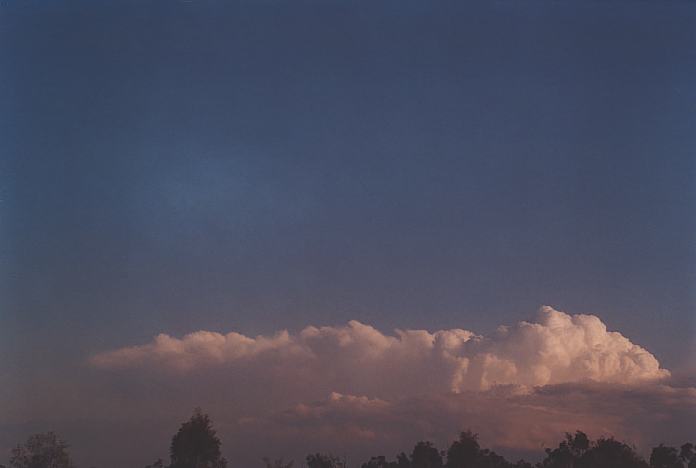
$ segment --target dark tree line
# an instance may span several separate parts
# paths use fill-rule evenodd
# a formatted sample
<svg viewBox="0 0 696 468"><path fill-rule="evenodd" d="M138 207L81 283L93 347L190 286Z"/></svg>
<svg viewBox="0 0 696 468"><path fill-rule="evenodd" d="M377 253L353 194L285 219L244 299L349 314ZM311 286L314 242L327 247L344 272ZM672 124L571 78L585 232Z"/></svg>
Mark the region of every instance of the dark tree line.
<svg viewBox="0 0 696 468"><path fill-rule="evenodd" d="M554 448L546 448L543 460L535 464L520 460L512 463L493 451L480 446L477 434L465 430L446 450L439 450L432 442L419 441L409 453L401 452L392 461L383 456L375 456L361 465L361 468L696 468L696 447L691 443L687 443L678 448L662 445L653 448L648 461L641 457L632 446L610 437L590 440L585 433L566 434L564 439ZM169 464L160 459L144 468L227 468L227 461L221 456L221 443L208 415L197 409L189 420L183 423L172 439L169 452ZM67 449L68 445L53 432L32 435L24 444L17 445L12 451L9 463L9 468L75 468ZM307 468L347 468L345 460L330 454L314 453L305 458ZM293 461L263 459L264 468L293 468Z"/></svg>
<svg viewBox="0 0 696 468"><path fill-rule="evenodd" d="M481 448L477 435L469 431L461 432L459 438L453 442L446 451L440 451L430 442L421 441L415 445L410 455L403 453L398 454L395 461L387 461L384 456L373 457L367 462L362 464L362 468L514 468L531 468L532 464L522 461L515 463L510 463L503 457L488 449Z"/></svg>
<svg viewBox="0 0 696 468"><path fill-rule="evenodd" d="M534 465L523 460L511 462L489 449L481 448L476 434L467 431L461 433L459 438L445 451L440 451L429 442L418 442L409 456L402 452L393 461L389 461L383 456L372 457L368 462L362 464L362 468L696 468L696 447L690 443L685 444L679 449L662 445L654 448L647 462L635 450L635 448L613 438L600 438L594 441L590 440L585 433L579 431L574 434L566 434L565 439L555 448L546 448L544 459Z"/></svg>

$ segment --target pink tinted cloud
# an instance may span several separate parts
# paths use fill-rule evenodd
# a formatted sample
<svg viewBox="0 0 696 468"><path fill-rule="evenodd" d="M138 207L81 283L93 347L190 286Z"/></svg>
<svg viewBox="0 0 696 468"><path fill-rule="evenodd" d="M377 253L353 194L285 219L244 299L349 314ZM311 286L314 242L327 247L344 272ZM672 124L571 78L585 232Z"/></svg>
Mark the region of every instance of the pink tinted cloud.
<svg viewBox="0 0 696 468"><path fill-rule="evenodd" d="M319 381L335 385L331 390L375 396L400 394L408 387L410 394L488 389L498 384L542 385L589 380L601 382L632 383L662 379L669 375L652 354L617 332L609 331L598 317L590 315L571 315L543 306L532 322L522 321L513 326L501 326L492 336L481 336L463 329L440 330L432 333L424 330L396 330L394 335L387 335L368 325L355 321L339 327L307 327L294 336L283 330L272 336L249 337L233 332L224 335L202 330L177 339L161 333L149 344L123 348L98 354L89 361L94 367L105 369L142 368L173 371L184 374L195 368L257 369L261 373L273 372L279 368L290 367L303 370L308 386Z"/></svg>
<svg viewBox="0 0 696 468"><path fill-rule="evenodd" d="M614 435L644 448L662 442L681 443L690 438L696 416L696 389L676 382L651 353L617 332L608 330L596 315L572 315L543 306L533 320L501 327L488 337L461 328L439 331L397 330L391 335L354 320L343 326L307 327L295 335L282 331L270 336L249 337L233 332L226 335L203 331L176 338L161 334L150 343L101 353L89 359L94 372L126 381L151 381L167 391L156 397L171 407L202 406L213 415L229 455L252 466L262 456L299 458L314 450L350 453L359 457L409 450L416 441L429 438L443 447L466 427L480 433L484 444L506 452L542 452L542 447L556 444L565 431L583 430L593 436ZM143 395L128 395L134 403Z"/></svg>

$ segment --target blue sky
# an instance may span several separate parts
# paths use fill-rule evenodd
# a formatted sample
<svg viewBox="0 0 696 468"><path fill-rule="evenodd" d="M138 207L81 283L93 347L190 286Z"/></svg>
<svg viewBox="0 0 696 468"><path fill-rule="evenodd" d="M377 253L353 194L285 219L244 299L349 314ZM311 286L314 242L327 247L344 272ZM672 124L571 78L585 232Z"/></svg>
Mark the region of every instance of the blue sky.
<svg viewBox="0 0 696 468"><path fill-rule="evenodd" d="M696 8L688 2L271 2L162 1L74 2L0 2L0 226L2 365L20 389L39 375L73 367L101 350L143 342L161 331L177 336L196 330L237 331L250 335L358 319L382 329L459 327L484 332L531 317L542 303L574 313L592 313L653 353L667 368L681 368L693 358L696 264L696 147L694 101L696 97Z"/></svg>
<svg viewBox="0 0 696 468"><path fill-rule="evenodd" d="M198 328L239 328L251 332L360 318L384 327L458 325L486 328L520 318L545 302L574 311L596 312L675 364L690 335L694 308L694 96L693 7L689 4L529 2L523 6L505 2L468 4L324 3L109 2L57 3L4 3L2 20L3 160L4 309L9 335L43 333L50 342L76 330L87 341L134 339L164 329L178 333Z"/></svg>

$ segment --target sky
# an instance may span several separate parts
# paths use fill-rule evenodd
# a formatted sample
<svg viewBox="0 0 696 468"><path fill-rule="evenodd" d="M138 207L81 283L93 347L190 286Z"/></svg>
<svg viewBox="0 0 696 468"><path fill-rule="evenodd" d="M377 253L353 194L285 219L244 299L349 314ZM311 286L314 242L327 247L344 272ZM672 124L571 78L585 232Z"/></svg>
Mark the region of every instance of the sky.
<svg viewBox="0 0 696 468"><path fill-rule="evenodd" d="M203 406L220 425L229 458L256 460L268 453L241 453L274 426L291 428L273 436L290 454L301 440L343 451L335 434L363 434L349 450L361 454L393 430L402 450L421 437L454 437L463 420L472 420L491 445L524 451L566 428L523 412L530 402L557 410L570 392L578 398L569 420L597 433L614 433L647 443L659 442L629 404L665 409L664 395L679 395L680 415L670 420L674 445L694 432L682 415L696 415L696 157L696 27L696 5L686 2L523 1L453 2L371 1L1 1L0 5L0 397L0 464L8 448L34 431L53 429L66 435L80 464L106 468L141 463L166 455L167 439L196 406ZM513 405L501 418L511 432L496 433L487 419L459 401L463 395L483 408ZM139 446L124 460L103 451L111 434L126 432ZM587 408L603 401L615 402L611 420L586 420ZM539 420L539 432L522 444L519 420ZM359 358L368 375L351 368L356 342L373 352ZM406 413L424 422L407 434L397 433ZM432 386L418 386L421 372L432 372ZM376 370L406 386L392 389ZM277 390L298 379L303 381L285 395ZM326 374L335 368L356 379Z"/></svg>

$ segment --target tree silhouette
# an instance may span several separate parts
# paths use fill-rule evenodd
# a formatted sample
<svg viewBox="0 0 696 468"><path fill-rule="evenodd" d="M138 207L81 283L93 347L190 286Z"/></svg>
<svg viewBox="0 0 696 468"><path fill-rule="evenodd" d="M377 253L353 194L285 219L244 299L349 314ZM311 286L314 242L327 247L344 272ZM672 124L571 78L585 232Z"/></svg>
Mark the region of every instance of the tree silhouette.
<svg viewBox="0 0 696 468"><path fill-rule="evenodd" d="M600 438L581 456L579 467L586 468L648 468L648 464L637 454L633 448L628 445L613 438Z"/></svg>
<svg viewBox="0 0 696 468"><path fill-rule="evenodd" d="M696 456L696 447L691 443L686 443L681 446L680 451L680 458L686 463L692 462Z"/></svg>
<svg viewBox="0 0 696 468"><path fill-rule="evenodd" d="M148 465L144 468L165 468L164 465L164 461L160 458L157 459L157 460L150 465Z"/></svg>
<svg viewBox="0 0 696 468"><path fill-rule="evenodd" d="M547 456L539 466L546 468L572 468L578 466L579 461L590 447L590 441L586 434L580 431L576 431L575 435L568 433L565 434L565 440L560 443L557 449L546 449Z"/></svg>
<svg viewBox="0 0 696 468"><path fill-rule="evenodd" d="M12 451L12 456L9 463L10 468L73 468L74 466L67 451L68 445L52 432L33 434L23 445L17 445Z"/></svg>
<svg viewBox="0 0 696 468"><path fill-rule="evenodd" d="M292 460L288 462L284 462L283 458L278 459L274 460L270 460L269 458L264 458L262 459L266 467L267 468L292 468L292 467L294 463Z"/></svg>
<svg viewBox="0 0 696 468"><path fill-rule="evenodd" d="M196 409L189 421L185 422L174 436L171 443L170 452L171 461L170 468L226 468L226 460L221 457L220 447L221 443L212 426L209 416L202 413L201 409Z"/></svg>
<svg viewBox="0 0 696 468"><path fill-rule="evenodd" d="M345 464L337 457L330 454L323 454L318 453L314 454L311 454L306 457L306 460L308 468L345 468Z"/></svg>
<svg viewBox="0 0 696 468"><path fill-rule="evenodd" d="M431 442L422 441L417 443L412 452L411 457L411 468L439 468L443 466L442 454L435 448Z"/></svg>
<svg viewBox="0 0 696 468"><path fill-rule="evenodd" d="M490 468L532 468L531 464L521 460L515 464L510 463L503 457L488 449L482 449L478 442L477 435L469 431L461 432L459 439L452 443L446 454L448 460L443 466L442 453L430 442L419 442L414 448L410 458L402 453L398 455L396 461L387 461L384 456L373 457L367 462L363 464L361 468Z"/></svg>
<svg viewBox="0 0 696 468"><path fill-rule="evenodd" d="M635 452L635 448L612 437L590 440L585 433L578 431L574 434L567 433L557 447L545 449L546 457L535 466L521 459L513 464L491 450L481 447L476 434L469 430L461 432L445 453L440 451L430 441L417 442L410 455L400 452L394 461L387 460L385 456L373 456L360 468L696 468L696 445L687 442L677 449L663 444L653 448L648 462ZM170 448L171 464L166 466L160 458L144 468L227 468L227 461L221 456L220 443L209 417L197 408L190 419L183 423L172 439ZM52 432L31 435L24 444L19 444L13 449L8 468L75 468L67 451L68 445ZM331 454L314 453L306 456L307 468L346 468L346 462ZM266 468L293 468L293 461L285 462L282 458L274 460L262 458ZM7 466L0 464L0 468Z"/></svg>
<svg viewBox="0 0 696 468"><path fill-rule="evenodd" d="M681 446L680 451L680 457L688 468L696 468L696 447L691 443L686 443Z"/></svg>
<svg viewBox="0 0 696 468"><path fill-rule="evenodd" d="M411 467L411 463L408 456L403 452L397 455L396 467L400 468L409 468Z"/></svg>
<svg viewBox="0 0 696 468"><path fill-rule="evenodd" d="M546 458L534 465L522 459L513 464L493 451L480 446L477 434L468 430L460 433L459 438L452 443L446 452L441 452L430 442L417 442L409 458L402 452L395 461L389 461L383 456L374 456L368 461L362 464L360 468L696 468L696 445L687 442L678 449L661 444L653 449L649 463L644 460L633 447L612 437L590 440L585 433L578 431L574 434L566 433L564 438L556 448L545 448ZM318 463L314 464L309 463L309 468L332 468L336 465ZM446 462L443 466L442 455L446 455Z"/></svg>
<svg viewBox="0 0 696 468"><path fill-rule="evenodd" d="M478 440L478 435L473 433L470 431L461 432L459 439L453 442L447 452L447 468L464 468L475 467L480 453L480 446Z"/></svg>
<svg viewBox="0 0 696 468"><path fill-rule="evenodd" d="M461 432L459 439L453 442L447 452L447 468L506 468L513 466L503 457L488 449L481 449L478 439L478 435L470 431Z"/></svg>
<svg viewBox="0 0 696 468"><path fill-rule="evenodd" d="M511 465L514 468L533 468L532 464L522 459L520 459L515 463Z"/></svg>
<svg viewBox="0 0 696 468"><path fill-rule="evenodd" d="M411 468L412 466L411 460L409 458L405 453L402 452L397 455L396 461L387 461L384 456L375 456L371 458L368 462L362 464L360 468Z"/></svg>
<svg viewBox="0 0 696 468"><path fill-rule="evenodd" d="M384 456L377 456L372 458L367 462L362 464L360 468L393 468L397 466L396 462L388 462Z"/></svg>
<svg viewBox="0 0 696 468"><path fill-rule="evenodd" d="M667 446L661 444L653 449L650 456L650 468L683 468L682 458L676 448Z"/></svg>
<svg viewBox="0 0 696 468"><path fill-rule="evenodd" d="M638 455L632 447L613 438L601 438L593 442L582 432L578 431L575 435L566 434L566 439L560 443L557 449L546 449L547 457L539 464L539 468L647 468L648 464Z"/></svg>

